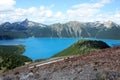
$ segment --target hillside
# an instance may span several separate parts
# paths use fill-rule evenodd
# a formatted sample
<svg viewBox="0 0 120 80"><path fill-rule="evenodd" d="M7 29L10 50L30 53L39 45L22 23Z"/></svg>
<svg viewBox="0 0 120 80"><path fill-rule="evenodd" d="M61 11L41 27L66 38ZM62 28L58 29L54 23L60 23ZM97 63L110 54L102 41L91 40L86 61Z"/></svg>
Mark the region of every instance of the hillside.
<svg viewBox="0 0 120 80"><path fill-rule="evenodd" d="M55 62L47 64L41 65L39 65L43 63L33 63L34 67L32 67L29 65L27 65L23 67L17 68L11 71L5 73L1 75L0 79L7 80L21 80L19 79L26 80L45 80L119 80L120 78L120 57L120 47L112 47L114 48L109 48L101 50L102 51L97 51L89 54L85 54L78 56L77 56L66 58L62 60Z"/></svg>
<svg viewBox="0 0 120 80"><path fill-rule="evenodd" d="M72 21L65 23L61 24L63 23L57 23L49 25L47 25L31 21L30 22L27 18L26 20L20 22L16 22L12 23L8 22L2 23L0 26L0 39L11 39L20 38L37 37L51 37L49 38L54 37L76 37L89 38L93 38L110 39L120 39L120 25L117 24L111 21L102 22L96 21L98 22L84 22ZM110 35L112 36L109 36Z"/></svg>
<svg viewBox="0 0 120 80"><path fill-rule="evenodd" d="M25 64L25 62L31 62L32 60L31 59L27 57L22 55L23 52L25 51L24 46L20 45L14 46L3 46L5 45L2 46L1 44L0 49L0 73L11 69L15 68L19 66L21 66Z"/></svg>
<svg viewBox="0 0 120 80"><path fill-rule="evenodd" d="M21 45L17 46L11 46L1 45L0 48L0 53L4 53L7 54L5 53L14 54L12 53L18 54L22 54L25 50L24 46Z"/></svg>
<svg viewBox="0 0 120 80"><path fill-rule="evenodd" d="M81 54L85 54L88 53L102 49L109 48L109 47L105 42L93 40L79 40L79 41L75 43L68 48L57 54L52 57L55 57L68 56Z"/></svg>

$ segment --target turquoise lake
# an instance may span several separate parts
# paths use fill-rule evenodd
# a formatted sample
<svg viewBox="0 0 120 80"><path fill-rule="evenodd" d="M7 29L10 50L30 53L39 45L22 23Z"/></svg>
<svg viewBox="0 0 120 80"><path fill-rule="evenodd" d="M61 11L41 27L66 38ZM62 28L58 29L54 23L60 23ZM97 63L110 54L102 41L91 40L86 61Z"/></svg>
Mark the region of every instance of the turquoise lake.
<svg viewBox="0 0 120 80"><path fill-rule="evenodd" d="M22 39L6 40L0 40L0 45L24 45L26 50L23 55L25 55L29 57L34 60L39 59L49 58L55 54L65 49L71 45L79 40L81 40L81 38L25 38L27 39ZM101 40L105 42L112 47L112 46L116 46L120 45L120 40L115 40L99 39L90 38L86 38L84 39L91 40Z"/></svg>

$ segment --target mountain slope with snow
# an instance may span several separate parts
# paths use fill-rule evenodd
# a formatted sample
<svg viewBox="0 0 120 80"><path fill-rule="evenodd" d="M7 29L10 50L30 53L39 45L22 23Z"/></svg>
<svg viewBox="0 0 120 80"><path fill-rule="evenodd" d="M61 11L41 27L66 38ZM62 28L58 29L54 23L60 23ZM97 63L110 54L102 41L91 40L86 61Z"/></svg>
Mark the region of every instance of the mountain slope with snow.
<svg viewBox="0 0 120 80"><path fill-rule="evenodd" d="M0 39L7 39L22 38L35 37L49 37L47 38L56 37L75 37L90 38L94 38L111 39L120 39L120 25L117 24L111 21L102 22L98 21L94 22L87 22L85 23L76 21L72 21L65 23L61 24L63 23L57 23L49 25L47 25L31 21L30 21L27 19L21 22L13 22L15 23L6 22L0 25Z"/></svg>

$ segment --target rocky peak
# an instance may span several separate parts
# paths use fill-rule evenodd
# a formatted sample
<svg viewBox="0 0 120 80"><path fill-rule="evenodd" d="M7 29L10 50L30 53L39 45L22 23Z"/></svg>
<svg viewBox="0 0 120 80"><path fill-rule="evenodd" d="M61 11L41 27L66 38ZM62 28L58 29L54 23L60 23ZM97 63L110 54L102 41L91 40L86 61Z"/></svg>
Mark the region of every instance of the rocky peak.
<svg viewBox="0 0 120 80"><path fill-rule="evenodd" d="M89 22L85 23L85 25L95 27L102 27L103 26L103 22L99 21L95 21L97 22Z"/></svg>
<svg viewBox="0 0 120 80"><path fill-rule="evenodd" d="M66 24L75 25L79 25L77 24L81 25L79 24L83 25L84 23L77 21L71 21Z"/></svg>
<svg viewBox="0 0 120 80"><path fill-rule="evenodd" d="M111 21L105 21L104 24L105 27L110 28L114 27L114 26L118 27L119 25Z"/></svg>
<svg viewBox="0 0 120 80"><path fill-rule="evenodd" d="M20 24L24 26L28 26L29 21L30 20L26 19L25 20L20 23Z"/></svg>
<svg viewBox="0 0 120 80"><path fill-rule="evenodd" d="M10 22L6 22L0 25L7 26L11 25L11 23Z"/></svg>
<svg viewBox="0 0 120 80"><path fill-rule="evenodd" d="M23 22L27 22L26 23L30 21L26 18Z"/></svg>
<svg viewBox="0 0 120 80"><path fill-rule="evenodd" d="M45 25L43 25L43 24L31 21L30 21L27 19L26 19L20 23L22 26L31 27L36 26L45 27Z"/></svg>

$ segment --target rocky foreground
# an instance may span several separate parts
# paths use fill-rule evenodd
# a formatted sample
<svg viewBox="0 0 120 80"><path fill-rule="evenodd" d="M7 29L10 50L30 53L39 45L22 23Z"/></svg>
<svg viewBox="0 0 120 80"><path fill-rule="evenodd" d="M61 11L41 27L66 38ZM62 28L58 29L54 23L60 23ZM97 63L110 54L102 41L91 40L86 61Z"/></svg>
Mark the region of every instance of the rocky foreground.
<svg viewBox="0 0 120 80"><path fill-rule="evenodd" d="M1 80L120 80L120 47L116 47L112 48L104 49L103 50L87 54L82 55L80 56L68 57L62 60L52 63L40 66L35 66L30 68L28 65L18 68L15 69L7 72L3 74L1 74L0 79Z"/></svg>

